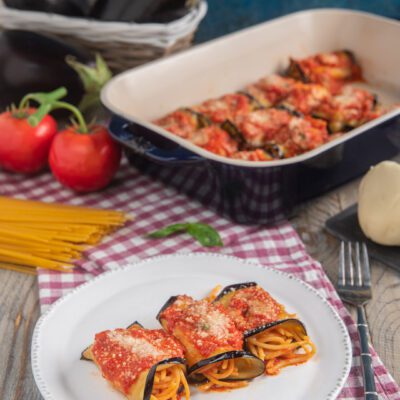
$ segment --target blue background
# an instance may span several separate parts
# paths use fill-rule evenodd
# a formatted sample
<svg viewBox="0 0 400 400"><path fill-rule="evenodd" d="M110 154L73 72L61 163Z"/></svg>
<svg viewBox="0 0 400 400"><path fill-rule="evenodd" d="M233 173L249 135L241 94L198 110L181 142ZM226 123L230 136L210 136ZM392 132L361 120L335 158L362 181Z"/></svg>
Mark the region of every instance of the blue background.
<svg viewBox="0 0 400 400"><path fill-rule="evenodd" d="M313 8L321 8L328 7L347 8L366 11L398 19L400 19L400 0L384 0L379 1L357 0L349 1L293 0L208 0L208 13L200 26L195 38L195 43L200 43L233 31L293 12Z"/></svg>

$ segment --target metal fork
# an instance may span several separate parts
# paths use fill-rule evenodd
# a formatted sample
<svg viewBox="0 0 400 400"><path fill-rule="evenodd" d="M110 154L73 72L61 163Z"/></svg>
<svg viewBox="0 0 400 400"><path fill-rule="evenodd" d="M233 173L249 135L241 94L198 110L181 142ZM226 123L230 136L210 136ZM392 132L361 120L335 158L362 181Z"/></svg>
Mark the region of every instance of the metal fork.
<svg viewBox="0 0 400 400"><path fill-rule="evenodd" d="M338 293L343 301L357 307L357 326L360 339L362 366L364 381L364 400L379 400L376 390L372 365L372 358L369 349L369 337L367 321L364 307L372 297L369 259L366 244L355 243L353 247L351 243L341 242L338 283Z"/></svg>

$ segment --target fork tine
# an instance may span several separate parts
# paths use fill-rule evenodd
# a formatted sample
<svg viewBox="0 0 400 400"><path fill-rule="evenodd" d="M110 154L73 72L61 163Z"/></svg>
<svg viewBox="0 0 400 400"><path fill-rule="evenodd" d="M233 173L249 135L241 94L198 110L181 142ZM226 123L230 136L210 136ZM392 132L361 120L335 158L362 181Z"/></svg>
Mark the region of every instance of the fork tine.
<svg viewBox="0 0 400 400"><path fill-rule="evenodd" d="M352 257L352 247L350 242L348 242L346 247L345 264L345 273L347 284L351 286L354 286L354 267Z"/></svg>
<svg viewBox="0 0 400 400"><path fill-rule="evenodd" d="M355 253L356 267L355 272L356 270L355 278L356 276L356 285L361 286L362 286L362 277L363 279L361 268L360 248L360 246L359 242L356 242L355 245Z"/></svg>
<svg viewBox="0 0 400 400"><path fill-rule="evenodd" d="M341 242L340 251L339 266L338 277L338 281L339 285L344 286L346 282L345 279L345 244L343 241Z"/></svg>
<svg viewBox="0 0 400 400"><path fill-rule="evenodd" d="M365 243L362 244L363 263L362 261L363 277L364 285L368 287L372 286L371 285L370 267L368 254L367 247Z"/></svg>

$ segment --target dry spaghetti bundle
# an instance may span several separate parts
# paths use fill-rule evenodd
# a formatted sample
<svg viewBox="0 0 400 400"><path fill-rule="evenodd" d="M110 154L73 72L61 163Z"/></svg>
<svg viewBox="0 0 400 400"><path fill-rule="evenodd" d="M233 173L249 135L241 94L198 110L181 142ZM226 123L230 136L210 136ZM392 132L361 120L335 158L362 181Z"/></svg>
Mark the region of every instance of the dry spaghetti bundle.
<svg viewBox="0 0 400 400"><path fill-rule="evenodd" d="M10 269L22 272L35 273L37 267L67 272L74 268L74 261L78 260L88 247L101 241L103 237L124 224L128 218L124 213L118 211L98 209L54 203L49 203L0 197L0 268Z"/></svg>

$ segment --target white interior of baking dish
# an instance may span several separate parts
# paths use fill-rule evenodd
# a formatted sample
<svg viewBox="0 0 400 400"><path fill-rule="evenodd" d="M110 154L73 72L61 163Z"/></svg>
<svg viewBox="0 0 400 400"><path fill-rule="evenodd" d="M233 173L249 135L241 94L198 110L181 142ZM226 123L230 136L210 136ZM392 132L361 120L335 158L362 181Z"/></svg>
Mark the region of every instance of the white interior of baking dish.
<svg viewBox="0 0 400 400"><path fill-rule="evenodd" d="M127 71L115 77L107 84L102 93L102 101L112 112L152 129L185 147L205 157L233 164L252 166L283 164L297 162L314 156L330 147L334 146L400 113L399 109L351 131L342 137L305 154L288 159L266 162L250 162L224 158L204 150L154 125L149 122L183 106L189 106L211 98L241 89L246 85L266 75L283 71L288 65L289 57L300 58L318 53L344 49L352 50L362 67L370 90L378 94L384 103L400 102L400 52L398 48L400 41L400 22L365 13L336 9L323 9L296 13L237 32L195 47L180 54Z"/></svg>

